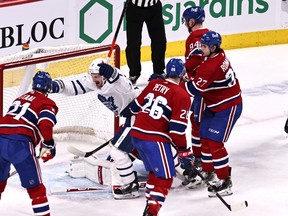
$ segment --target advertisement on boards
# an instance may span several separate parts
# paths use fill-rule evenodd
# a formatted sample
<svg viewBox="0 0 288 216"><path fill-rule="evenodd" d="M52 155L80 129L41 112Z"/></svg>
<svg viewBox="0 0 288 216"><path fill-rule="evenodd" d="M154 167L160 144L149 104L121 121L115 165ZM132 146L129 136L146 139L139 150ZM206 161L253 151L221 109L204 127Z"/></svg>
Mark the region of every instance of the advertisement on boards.
<svg viewBox="0 0 288 216"><path fill-rule="evenodd" d="M45 0L33 3L1 8L0 19L0 57L20 51L23 43L29 43L31 48L50 46L58 46L63 45L92 43L107 44L111 43L124 5L124 1L114 0ZM287 1L279 0L196 0L192 1L178 0L162 0L163 10L163 15L168 43L169 42L185 40L187 36L187 31L181 22L181 16L186 7L198 5L203 6L206 14L205 26L219 32L224 35L288 28L288 16ZM120 29L117 41L121 48L125 50L126 42L125 18ZM145 25L144 24L142 38L142 46L149 45L150 41Z"/></svg>

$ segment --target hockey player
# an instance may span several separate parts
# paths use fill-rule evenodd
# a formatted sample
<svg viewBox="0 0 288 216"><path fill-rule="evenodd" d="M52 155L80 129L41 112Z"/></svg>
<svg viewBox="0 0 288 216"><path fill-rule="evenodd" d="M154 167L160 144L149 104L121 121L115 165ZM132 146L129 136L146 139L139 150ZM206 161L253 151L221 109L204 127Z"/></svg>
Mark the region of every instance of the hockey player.
<svg viewBox="0 0 288 216"><path fill-rule="evenodd" d="M121 178L122 186L120 187L113 187L113 194L115 199L126 199L138 197L139 195L138 191L139 187L136 173L133 169L133 164L128 154L132 152L133 146L130 139L129 130L134 120L134 116L127 116L125 113L125 108L129 105L131 101L139 95L140 91L138 88L134 87L128 78L121 74L119 69L113 67L105 63L105 59L100 58L96 59L90 64L88 74L85 75L78 79L65 82L62 80L53 80L52 85L52 93L62 93L66 95L74 95L83 94L90 91L97 91L97 96L100 101L117 116L122 116L126 117L125 122L120 129L115 135L111 141L112 145L110 155L114 162L115 162L116 168ZM123 140L119 143L116 141L123 135L125 135Z"/></svg>
<svg viewBox="0 0 288 216"><path fill-rule="evenodd" d="M48 98L47 94L51 87L52 80L48 72L38 71L33 78L32 88L33 90L17 98L10 107L6 115L0 119L0 199L5 187L9 176L10 166L12 163L20 177L21 185L26 188L30 198L31 198L34 215L50 216L50 210L45 187L43 184L41 174L40 167L36 155L35 148L40 142L40 157L45 162L53 158L56 153L56 147L53 138L53 127L56 123L56 116L58 109L54 101Z"/></svg>
<svg viewBox="0 0 288 216"><path fill-rule="evenodd" d="M144 164L145 168L149 173L146 188L146 194L147 202L143 216L156 216L164 202L173 182L173 178L176 174L172 150L174 144L177 149L182 167L185 168L190 167L190 163L193 158L192 153L187 147L185 131L187 126L187 120L189 111L191 104L190 96L179 84L185 73L185 67L182 60L173 58L167 63L166 70L166 79L159 79L151 80L147 86L131 105L131 111L137 115L136 119L131 131L132 141L138 152Z"/></svg>
<svg viewBox="0 0 288 216"><path fill-rule="evenodd" d="M231 132L237 120L240 116L242 111L242 102L241 91L238 79L237 79L229 61L224 52L220 47L222 40L220 34L213 31L209 31L202 36L201 41L202 51L205 61L200 64L194 79L186 83L186 87L188 92L193 95L201 94L206 104L200 127L200 134L202 146L202 169L206 174L215 171L219 180L213 186L208 188L209 197L215 196L215 191L224 196L232 194L231 169L229 166L229 156L225 147L224 144L228 139Z"/></svg>
<svg viewBox="0 0 288 216"><path fill-rule="evenodd" d="M199 66L205 57L202 56L201 45L201 38L205 33L209 31L208 29L203 27L203 23L205 20L205 12L203 8L199 6L193 6L188 8L183 12L182 21L188 29L189 35L186 40L185 61L186 59L185 65L187 73L189 79L193 79ZM191 108L191 114L190 119L192 127L191 136L192 149L195 160L194 165L201 171L201 146L199 130L202 113L205 107L202 96L199 94L197 95L193 95L193 102ZM188 187L192 188L200 184L201 181L197 181L195 178L195 181L191 181Z"/></svg>

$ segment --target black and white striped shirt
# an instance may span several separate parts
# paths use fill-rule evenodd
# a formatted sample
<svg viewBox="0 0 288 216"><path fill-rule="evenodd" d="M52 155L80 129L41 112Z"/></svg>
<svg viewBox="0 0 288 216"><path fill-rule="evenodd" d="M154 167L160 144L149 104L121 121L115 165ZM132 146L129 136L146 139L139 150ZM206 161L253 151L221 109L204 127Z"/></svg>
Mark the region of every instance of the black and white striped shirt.
<svg viewBox="0 0 288 216"><path fill-rule="evenodd" d="M158 3L158 1L161 1L159 0L131 0L131 1L133 4L138 6L139 7L147 7L152 6Z"/></svg>

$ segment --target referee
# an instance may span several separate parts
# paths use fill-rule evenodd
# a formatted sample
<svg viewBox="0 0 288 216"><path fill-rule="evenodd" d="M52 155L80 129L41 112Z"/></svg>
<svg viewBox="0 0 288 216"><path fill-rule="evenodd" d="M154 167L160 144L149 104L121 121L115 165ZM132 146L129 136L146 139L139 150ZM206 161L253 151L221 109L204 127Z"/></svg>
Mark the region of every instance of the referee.
<svg viewBox="0 0 288 216"><path fill-rule="evenodd" d="M162 13L162 4L160 0L130 0L127 8L126 15L126 34L127 38L126 57L128 66L130 71L129 72L130 80L134 85L141 74L141 54L142 34L143 24L145 23L147 27L148 33L151 40L151 57L153 65L153 73L157 74L161 74L164 72L165 66L166 38L164 23Z"/></svg>

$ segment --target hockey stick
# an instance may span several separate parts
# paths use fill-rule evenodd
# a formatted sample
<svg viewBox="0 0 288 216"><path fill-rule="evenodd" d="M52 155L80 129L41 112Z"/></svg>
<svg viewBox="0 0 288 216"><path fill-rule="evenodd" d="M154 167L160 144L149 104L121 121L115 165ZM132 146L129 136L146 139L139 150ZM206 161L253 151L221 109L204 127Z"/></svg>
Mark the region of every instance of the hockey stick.
<svg viewBox="0 0 288 216"><path fill-rule="evenodd" d="M110 59L110 58L112 54L112 52L114 48L118 35L122 21L123 21L124 15L128 6L130 0L126 0L125 4L124 6L119 20L118 23L115 34L114 35L111 45L111 48L108 54L107 61L108 64Z"/></svg>
<svg viewBox="0 0 288 216"><path fill-rule="evenodd" d="M50 191L51 194L61 194L66 193L83 192L95 192L99 191L106 192L112 192L111 186L106 186L108 187L95 187L77 188L77 187L62 189L55 189ZM139 188L146 188L146 182L139 182Z"/></svg>
<svg viewBox="0 0 288 216"><path fill-rule="evenodd" d="M50 193L53 194L72 193L70 192L83 192L104 191L106 190L109 191L108 187L93 187L79 188L75 188L77 187L73 188L59 189L57 189L51 190Z"/></svg>
<svg viewBox="0 0 288 216"><path fill-rule="evenodd" d="M231 211L237 211L245 208L248 207L248 203L247 201L243 201L243 202L231 205L227 203L219 193L215 192L217 197L218 197L225 206ZM193 166L192 167L192 168L196 173L205 183L208 187L211 187L211 185L207 179L205 179L203 175Z"/></svg>
<svg viewBox="0 0 288 216"><path fill-rule="evenodd" d="M68 146L67 149L69 152L80 157L88 157L92 155L103 148L109 144L112 139L111 139L107 141L93 150L92 151L84 152L71 145Z"/></svg>
<svg viewBox="0 0 288 216"><path fill-rule="evenodd" d="M67 150L71 153L77 156L84 157L88 157L92 155L98 151L103 148L111 142L113 138L109 140L95 149L89 152L84 152L71 145L67 147ZM114 145L114 146L118 148L119 146L125 138L129 133L131 129L131 127L126 127L122 133L120 137L119 137Z"/></svg>

